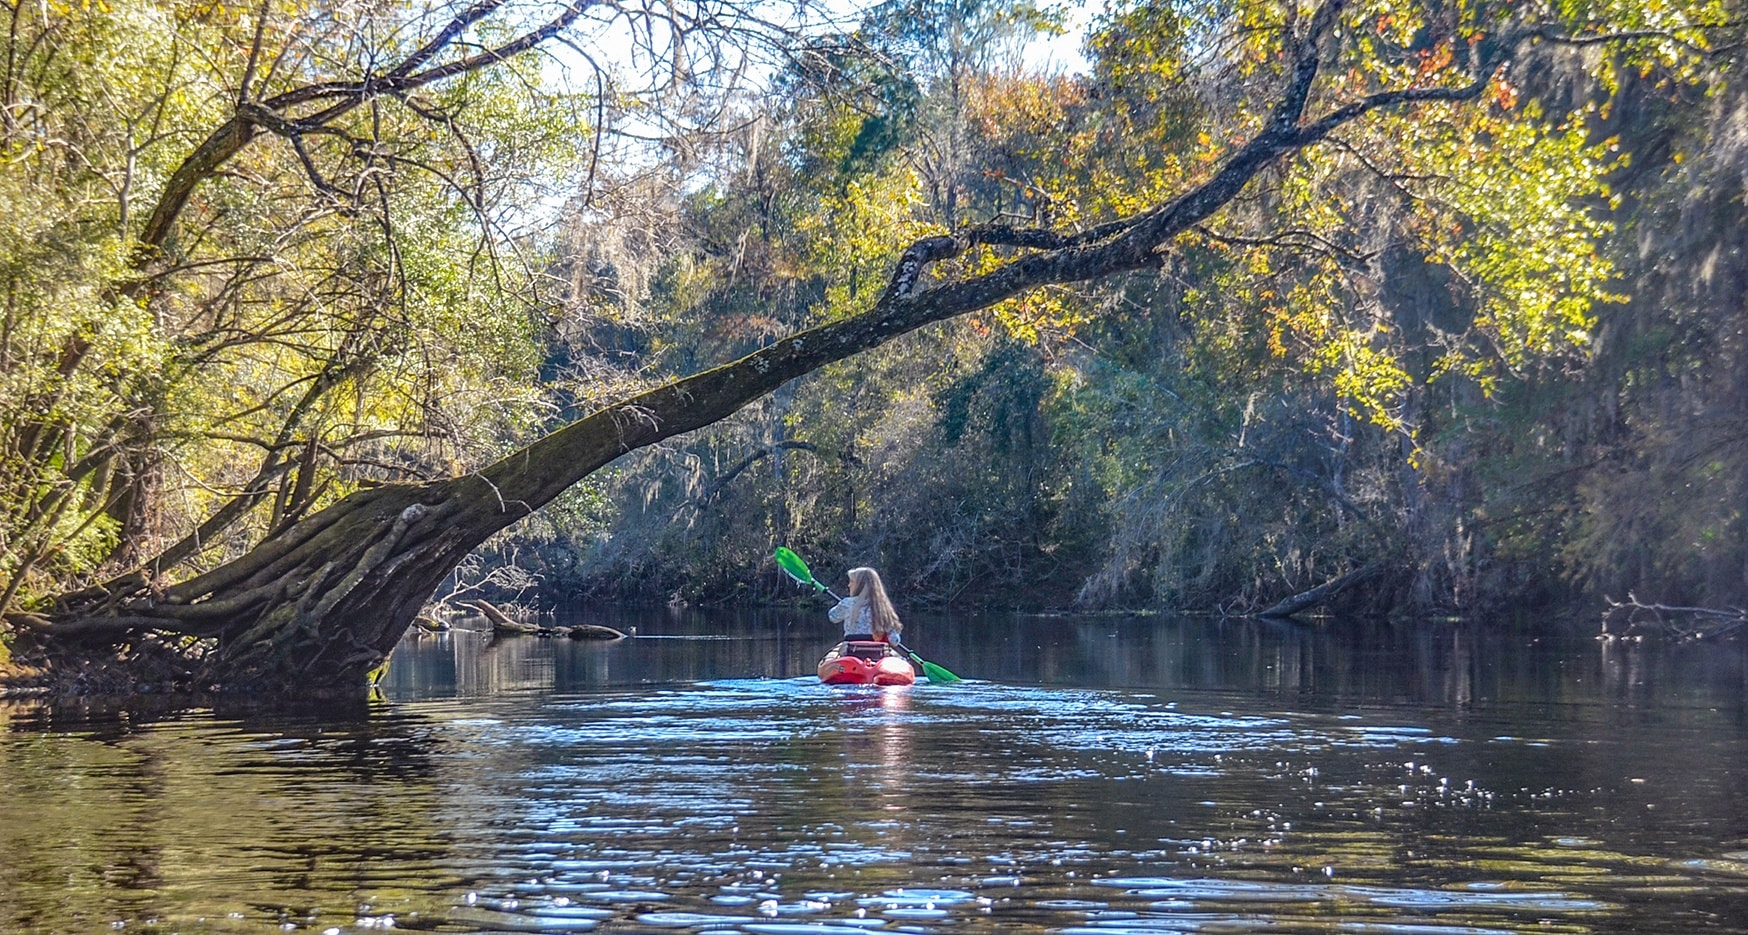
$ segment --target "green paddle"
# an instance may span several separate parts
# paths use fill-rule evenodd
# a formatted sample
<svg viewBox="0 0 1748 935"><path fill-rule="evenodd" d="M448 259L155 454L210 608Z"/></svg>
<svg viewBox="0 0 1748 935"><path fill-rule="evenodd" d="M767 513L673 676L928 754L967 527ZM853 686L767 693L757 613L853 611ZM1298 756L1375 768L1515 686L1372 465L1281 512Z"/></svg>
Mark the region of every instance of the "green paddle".
<svg viewBox="0 0 1748 935"><path fill-rule="evenodd" d="M836 599L842 600L836 593L815 579L805 562L794 552L787 548L779 546L775 551L775 559L780 568L799 584L812 586ZM891 644L919 667L931 683L947 683L961 681L960 677L943 667L925 660L913 651L895 641Z"/></svg>

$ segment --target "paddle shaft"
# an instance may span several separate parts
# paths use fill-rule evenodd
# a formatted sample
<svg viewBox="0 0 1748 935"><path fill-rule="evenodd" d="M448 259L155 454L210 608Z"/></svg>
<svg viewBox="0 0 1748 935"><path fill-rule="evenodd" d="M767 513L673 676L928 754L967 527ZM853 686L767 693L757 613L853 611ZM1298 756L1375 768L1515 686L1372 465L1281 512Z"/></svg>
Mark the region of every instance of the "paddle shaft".
<svg viewBox="0 0 1748 935"><path fill-rule="evenodd" d="M841 602L843 598L834 591L815 579L805 562L791 550L784 547L777 547L775 557L778 565L787 574L799 583L812 586ZM932 681L948 682L959 681L960 677L943 667L927 661L897 641L892 639L890 643L923 672Z"/></svg>

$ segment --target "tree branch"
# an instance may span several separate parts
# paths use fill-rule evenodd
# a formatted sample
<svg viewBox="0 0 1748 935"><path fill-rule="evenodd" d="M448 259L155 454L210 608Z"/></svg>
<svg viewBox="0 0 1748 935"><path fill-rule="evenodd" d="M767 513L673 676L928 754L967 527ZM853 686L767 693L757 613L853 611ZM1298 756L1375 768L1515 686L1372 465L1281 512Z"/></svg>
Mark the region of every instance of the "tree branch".
<svg viewBox="0 0 1748 935"><path fill-rule="evenodd" d="M159 260L174 225L198 185L213 176L264 128L283 136L313 132L368 101L384 95L399 95L434 82L494 65L540 45L569 27L591 4L592 0L574 0L557 16L540 27L493 48L423 71L417 70L450 44L471 25L500 6L504 0L483 0L456 17L429 42L386 73L357 81L322 82L277 95L256 104L239 104L238 112L204 140L175 170L139 235L134 266L142 271ZM316 113L295 118L283 116L288 107L334 98L341 100ZM145 283L138 281L123 286L124 293L136 295Z"/></svg>
<svg viewBox="0 0 1748 935"><path fill-rule="evenodd" d="M1556 44L1580 47L1603 44L1614 44L1644 40L1664 40L1676 43L1696 55L1708 58L1726 54L1738 47L1734 44L1721 48L1702 46L1678 35L1679 31L1705 32L1742 28L1742 21L1697 24L1677 30L1632 30L1581 36L1557 32L1551 26L1543 25L1525 32L1525 38L1533 38Z"/></svg>
<svg viewBox="0 0 1748 935"><path fill-rule="evenodd" d="M1677 606L1642 602L1630 591L1625 602L1605 598L1607 607L1602 615L1600 639L1635 638L1641 630L1648 630L1686 642L1692 642L1716 639L1748 626L1748 610L1741 608L1719 608L1699 606Z"/></svg>
<svg viewBox="0 0 1748 935"><path fill-rule="evenodd" d="M755 463L780 451L794 450L805 451L815 454L820 454L818 447L812 443L792 440L778 442L750 453L724 473L715 478L696 496L686 505L701 511L708 507L724 489L740 475Z"/></svg>
<svg viewBox="0 0 1748 935"><path fill-rule="evenodd" d="M1312 145L1322 140L1335 129L1373 111L1393 108L1409 104L1433 102L1460 102L1478 99L1492 79L1491 74L1466 85L1458 87L1414 88L1376 93L1337 109L1309 124L1296 128L1290 136L1296 148Z"/></svg>

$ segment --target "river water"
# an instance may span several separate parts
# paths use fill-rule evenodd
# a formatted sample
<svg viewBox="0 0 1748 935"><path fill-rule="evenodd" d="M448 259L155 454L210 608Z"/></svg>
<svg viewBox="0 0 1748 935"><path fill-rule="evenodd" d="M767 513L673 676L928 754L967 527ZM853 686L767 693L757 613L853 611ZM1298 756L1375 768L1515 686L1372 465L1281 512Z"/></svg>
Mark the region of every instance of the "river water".
<svg viewBox="0 0 1748 935"><path fill-rule="evenodd" d="M591 619L638 631L620 643L593 643L455 632L404 642L374 700L308 711L237 703L187 710L138 702L60 708L0 707L0 932L661 932L721 935L1032 932L1119 935L1204 932L1379 933L1390 935L1748 931L1748 666L1737 647L1654 647L1498 624L1293 625L1199 619L990 617L910 620L912 647L967 678L958 684L870 690L821 687L811 674L830 627L773 616L665 611Z"/></svg>

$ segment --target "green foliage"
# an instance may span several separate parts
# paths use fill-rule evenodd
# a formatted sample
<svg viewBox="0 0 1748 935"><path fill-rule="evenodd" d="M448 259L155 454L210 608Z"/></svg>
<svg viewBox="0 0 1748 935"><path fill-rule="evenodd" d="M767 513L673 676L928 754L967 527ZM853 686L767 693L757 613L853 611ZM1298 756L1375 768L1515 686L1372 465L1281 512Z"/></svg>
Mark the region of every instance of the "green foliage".
<svg viewBox="0 0 1748 935"><path fill-rule="evenodd" d="M1570 5L1542 22L1512 5L1375 2L1346 5L1308 104L1306 121L1376 94L1478 86L1464 99L1376 109L1314 146L1289 153L1224 210L1162 251L1161 275L1035 291L941 330L822 373L770 405L681 449L654 454L621 479L623 519L604 535L585 581L635 580L606 568L659 567L664 589L696 598L743 592L765 539L803 543L826 564L874 561L892 569L915 599L1027 601L1010 588L1026 581L1041 599L1249 608L1380 559L1399 571L1369 590L1373 605L1474 606L1525 557L1513 537L1531 528L1486 519L1507 500L1479 482L1483 455L1536 430L1499 417L1523 380L1555 381L1594 365L1599 328L1632 288L1617 251L1621 180L1637 166L1608 120L1624 95L1620 68L1678 87L1710 75L1696 50L1714 40L1715 7ZM867 79L860 114L826 95L795 94L782 139L790 175L765 176L794 235L765 231L781 271L824 290L816 312L835 317L870 308L898 251L917 238L992 219L1072 231L1149 210L1207 180L1268 117L1314 5L1133 3L1111 8L1088 41L1093 71L1081 79L1042 78L995 68L974 29L960 34L932 15L874 20L871 32L912 66L904 73L844 70ZM929 272L946 280L998 269L1015 251L983 248ZM713 227L736 215L737 186L726 181L687 223ZM759 459L781 470L722 476L748 454L793 439L817 450ZM692 315L717 315L709 269L693 261ZM1664 31L1628 41L1597 41L1620 29ZM1510 64L1499 51L1540 29ZM686 502L701 490L714 490L710 507Z"/></svg>
<svg viewBox="0 0 1748 935"><path fill-rule="evenodd" d="M465 472L601 399L735 357L799 327L867 312L885 291L897 255L915 240L993 223L1071 234L1168 209L1267 127L1303 56L1321 56L1300 126L1395 95L1440 97L1369 108L1310 145L1280 153L1234 199L1158 251L1158 272L1038 289L818 373L717 427L625 459L487 550L489 561L530 563L554 587L713 601L784 593L757 575L774 541L794 544L823 568L874 562L914 600L1147 604L1245 609L1372 562L1400 570L1373 590L1374 605L1475 606L1514 569L1560 554L1571 580L1600 587L1619 565L1660 580L1713 580L1742 555L1738 440L1716 424L1666 415L1694 399L1737 413L1738 354L1723 313L1664 282L1630 245L1661 216L1643 205L1698 178L1716 215L1738 195L1715 140L1737 131L1705 97L1727 92L1707 51L1730 43L1732 7L1720 2L1352 2L1316 44L1301 44L1322 7L1311 3L1122 2L1088 36L1088 75L1040 77L1014 67L1018 44L1061 23L1039 5L899 0L872 8L837 50L802 58L776 98L711 102L747 112L739 130L674 143L667 164L600 169L594 100L552 90L542 59L522 56L346 110L317 129L268 124L200 179L162 242L140 244L147 217L238 105L357 74L415 51L453 8L251 10L139 0L122 5L13 7L0 121L0 606L12 608L137 565L243 496L248 512L203 541L205 566L365 484ZM1026 250L985 245L927 269L922 287L999 270ZM1511 477L1533 472L1575 477L1543 515L1526 509ZM1573 379L1613 405L1580 426L1535 398L1572 400ZM1681 256L1719 256L1732 222L1684 239ZM1670 495L1659 508L1622 509L1646 477ZM468 41L501 42L507 27L482 21ZM550 230L586 176L568 232ZM1707 511L1673 501L1696 488Z"/></svg>
<svg viewBox="0 0 1748 935"><path fill-rule="evenodd" d="M537 425L542 312L558 298L540 271L551 262L552 239L506 228L509 222L535 229L554 180L584 164L587 128L574 101L541 89L538 61L516 59L363 108L292 141L265 130L197 188L161 252L139 250L135 239L177 170L233 113L245 73L258 99L355 72L350 55L393 57L423 42L421 27L454 11L376 10L382 29L314 9L272 10L251 71L251 12L140 1L113 6L19 6L9 11L5 116L0 122L0 293L6 301L0 363L0 540L0 606L33 599L149 558L250 488L265 494L247 520L227 530L210 559L236 554L267 528L322 505L365 482L463 471Z"/></svg>
<svg viewBox="0 0 1748 935"><path fill-rule="evenodd" d="M842 317L867 310L880 295L891 266L900 251L920 237L939 232L939 228L919 219L917 209L923 204L915 175L901 171L890 177L848 182L842 196L820 195L819 210L797 219L797 231L810 248L806 261L826 276L826 317Z"/></svg>

